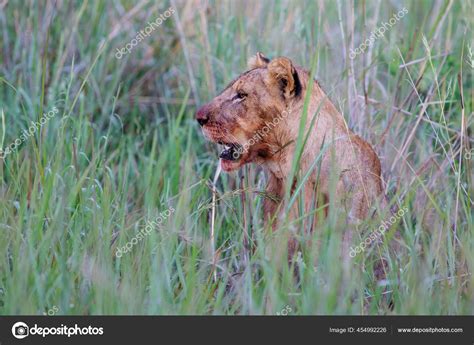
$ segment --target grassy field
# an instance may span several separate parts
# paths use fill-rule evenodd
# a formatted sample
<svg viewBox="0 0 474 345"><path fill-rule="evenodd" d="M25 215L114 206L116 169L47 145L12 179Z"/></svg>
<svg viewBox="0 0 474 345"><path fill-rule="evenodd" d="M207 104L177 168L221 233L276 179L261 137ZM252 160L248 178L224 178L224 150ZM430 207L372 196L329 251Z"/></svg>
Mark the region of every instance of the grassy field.
<svg viewBox="0 0 474 345"><path fill-rule="evenodd" d="M0 314L289 314L474 314L474 295L473 128L473 3L467 0L455 1L208 1L167 2L143 1L5 1L0 1L0 144L4 156L0 161ZM197 107L212 99L230 80L246 69L247 59L259 50L271 57L283 55L308 68L315 65L315 75L353 130L371 143L381 159L387 194L392 204L408 210L377 243L352 259L341 247L342 234L348 230L343 211L334 207L311 235L301 230L301 223L294 224L303 248L290 267L286 260L287 226L273 233L262 224L262 205L265 176L257 166L247 166L237 174L221 174L216 182L214 237L211 241L213 194L212 182L218 165L218 147L204 139L193 117ZM407 12L359 54L350 54L404 6ZM175 10L156 24L151 32L121 57L118 52L170 7ZM376 217L357 226L354 246L363 241L365 232L378 228L382 220ZM372 267L381 256L388 261L386 280L375 280ZM149 220L160 224L145 232Z"/></svg>

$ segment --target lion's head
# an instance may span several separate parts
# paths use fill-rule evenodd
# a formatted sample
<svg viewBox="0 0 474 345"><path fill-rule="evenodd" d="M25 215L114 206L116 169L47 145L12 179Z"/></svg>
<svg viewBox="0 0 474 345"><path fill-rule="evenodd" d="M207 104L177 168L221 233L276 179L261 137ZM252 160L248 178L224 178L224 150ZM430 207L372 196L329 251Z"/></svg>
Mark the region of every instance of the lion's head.
<svg viewBox="0 0 474 345"><path fill-rule="evenodd" d="M270 144L276 134L271 132L278 126L285 126L282 117L288 114L288 110L295 98L300 97L302 87L297 70L289 58L281 57L270 60L258 52L249 62L250 70L246 71L233 81L216 97L197 111L196 118L203 131L204 135L209 139L224 146L224 150L220 154L222 168L226 171L236 170L246 163L258 161L262 163L271 156Z"/></svg>

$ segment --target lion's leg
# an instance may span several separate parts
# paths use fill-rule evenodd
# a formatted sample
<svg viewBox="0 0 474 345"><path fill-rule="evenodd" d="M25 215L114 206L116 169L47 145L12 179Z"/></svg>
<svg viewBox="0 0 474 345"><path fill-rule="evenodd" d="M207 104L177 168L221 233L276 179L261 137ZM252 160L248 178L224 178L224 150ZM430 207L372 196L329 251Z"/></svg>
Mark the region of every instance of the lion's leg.
<svg viewBox="0 0 474 345"><path fill-rule="evenodd" d="M278 179L272 174L270 174L269 179L266 190L266 193L263 205L264 213L264 220L265 224L272 223L273 230L275 230L278 222L278 217L277 213L281 202L283 186L282 181Z"/></svg>
<svg viewBox="0 0 474 345"><path fill-rule="evenodd" d="M360 220L364 219L367 215L368 208L368 204L366 196L363 190L360 190L355 193L352 197L351 207L349 212L349 216L348 216L350 220L357 223L358 220Z"/></svg>

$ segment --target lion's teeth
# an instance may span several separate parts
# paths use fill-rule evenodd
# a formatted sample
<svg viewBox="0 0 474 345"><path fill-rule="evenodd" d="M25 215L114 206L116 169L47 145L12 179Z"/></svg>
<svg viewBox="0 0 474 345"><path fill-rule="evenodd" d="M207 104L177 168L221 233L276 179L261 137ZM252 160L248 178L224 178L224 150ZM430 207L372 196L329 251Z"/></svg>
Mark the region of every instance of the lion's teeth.
<svg viewBox="0 0 474 345"><path fill-rule="evenodd" d="M230 150L231 148L231 146L225 145L224 146L225 150Z"/></svg>

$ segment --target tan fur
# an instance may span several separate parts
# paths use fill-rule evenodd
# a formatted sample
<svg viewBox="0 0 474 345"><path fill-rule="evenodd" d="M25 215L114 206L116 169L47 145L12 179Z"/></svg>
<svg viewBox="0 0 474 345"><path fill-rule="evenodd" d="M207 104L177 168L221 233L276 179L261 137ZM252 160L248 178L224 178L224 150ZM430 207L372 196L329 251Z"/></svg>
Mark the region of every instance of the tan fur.
<svg viewBox="0 0 474 345"><path fill-rule="evenodd" d="M287 181L294 157L300 122L307 88L312 83L305 134L309 131L309 136L301 158L299 177L304 176L317 157L323 145L330 145L323 155L319 171L319 163L311 174L305 185L305 214L314 209L316 197L319 204L328 202L345 207L352 218L361 219L366 217L370 208L382 192L380 163L377 155L368 143L348 129L342 116L324 93L316 81L311 80L307 71L294 65L290 59L281 56L270 61L259 53L249 61L250 70L244 73L235 80L219 95L197 112L197 118L208 121L203 125L203 131L206 137L215 142L237 143L243 145L259 130L276 117L287 111L288 115L264 137L248 149L237 162L230 161L222 166L228 171L238 169L244 164L253 162L262 165L268 174L267 193L277 197L278 202L273 198L267 198L264 203L265 219L277 218L287 200L283 200ZM335 200L331 198L330 178L335 178ZM297 210L293 208L290 216L294 218L298 217ZM315 124L310 131L312 116L316 116ZM292 188L296 186L299 181L292 181ZM238 95L246 95L241 100Z"/></svg>

